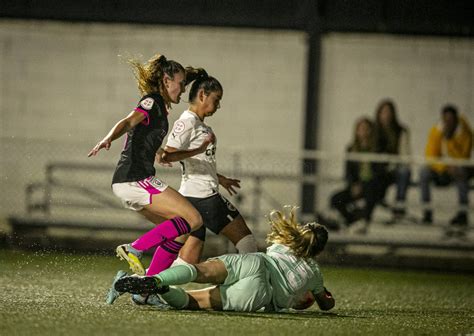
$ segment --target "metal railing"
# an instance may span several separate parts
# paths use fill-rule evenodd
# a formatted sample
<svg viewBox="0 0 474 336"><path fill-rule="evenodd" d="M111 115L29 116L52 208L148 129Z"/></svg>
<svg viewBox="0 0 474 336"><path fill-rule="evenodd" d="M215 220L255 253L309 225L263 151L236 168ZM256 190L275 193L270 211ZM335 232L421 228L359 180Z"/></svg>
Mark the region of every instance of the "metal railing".
<svg viewBox="0 0 474 336"><path fill-rule="evenodd" d="M115 168L114 164L106 164L75 162L52 162L46 165L44 181L29 184L25 189L27 218L12 218L11 223L19 233L37 228L41 230L52 227L83 228L89 230L111 229L116 230L146 230L150 223L143 222L130 226L130 222L122 223L112 220L105 214L104 219L108 223L96 222L81 222L81 216L70 215L67 219L57 218L55 210L61 208L87 214L92 213L121 213L129 215L130 211L123 208L119 201L110 190L110 177ZM298 173L281 173L277 171L257 172L242 169L238 171L233 168L232 175L246 182L247 186L234 201L247 222L252 224L252 231L262 243L268 228L262 224L264 212L269 208L277 209L282 207L281 200L267 187L266 183L273 182L287 184L291 182L295 187L306 181L322 184L342 183L342 177L335 177L319 172L309 175ZM333 233L331 237L331 247L342 251L348 246L387 247L387 253L393 253L399 249L409 248L466 251L474 250L473 240L447 242L438 238L425 240L416 238L408 240L401 235L388 234L358 237L351 237L343 233ZM409 162L418 165L430 163L431 161L409 158L398 158L392 155L368 154L333 155L321 152L311 152L304 154L321 161L330 160L352 160L403 163ZM173 178L178 181L179 175L178 169L159 168L156 174L166 181ZM444 163L468 166L474 166L474 160L439 160ZM74 194L80 197L63 201L62 196ZM416 220L409 224L412 231ZM95 179L101 181L99 186L95 183ZM76 176L88 176L88 178L76 178ZM237 156L234 163L239 161ZM469 226L469 232L473 226Z"/></svg>
<svg viewBox="0 0 474 336"><path fill-rule="evenodd" d="M53 162L46 165L45 170L45 180L41 182L35 182L27 185L25 192L26 213L30 215L39 212L49 216L53 207L65 207L82 208L86 210L106 208L119 210L123 208L110 191L110 185L95 186L79 181L57 177L61 172L67 175L76 172L90 174L104 174L104 178L108 180L115 167L110 164L104 164L77 162ZM263 187L263 181L289 181L298 183L309 182L321 185L329 183L341 183L343 177L336 177L318 172L312 174L268 172L256 172L240 169L234 169L233 174L241 178L251 182L252 187L242 196L236 198L236 203L241 203L250 193L251 201L251 208L246 214L249 220L257 222L262 211L262 203L266 202L271 208L278 208L282 206L274 195ZM441 163L458 166L474 167L474 160L438 159L426 159L422 157L390 155L386 154L364 153L331 154L320 151L304 151L301 156L301 160L310 158L319 161L339 161L350 160L368 162L381 162L399 164L422 165L435 163ZM56 189L61 189L84 195L85 201L57 201L53 194ZM177 177L179 173L175 170L159 169L160 176L172 176ZM238 166L239 158L237 155L234 159L234 164ZM411 180L411 186L416 186L418 182Z"/></svg>

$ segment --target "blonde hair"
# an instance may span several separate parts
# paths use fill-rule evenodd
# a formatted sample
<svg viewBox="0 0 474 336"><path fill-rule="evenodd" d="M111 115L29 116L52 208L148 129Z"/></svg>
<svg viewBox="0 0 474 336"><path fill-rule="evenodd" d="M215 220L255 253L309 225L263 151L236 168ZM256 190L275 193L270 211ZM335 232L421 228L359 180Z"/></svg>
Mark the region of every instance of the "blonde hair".
<svg viewBox="0 0 474 336"><path fill-rule="evenodd" d="M325 247L328 237L328 231L323 225L315 223L308 223L303 225L297 222L296 216L295 214L297 207L293 206L285 206L282 211L273 210L268 217L269 223L271 227L271 231L267 236L266 242L271 243L278 243L286 246L290 248L295 256L303 258L312 258L319 254Z"/></svg>
<svg viewBox="0 0 474 336"><path fill-rule="evenodd" d="M171 100L165 87L164 86L163 79L165 74L172 78L174 78L175 73L183 72L185 75L185 70L183 66L177 62L172 60L167 60L164 55L156 54L143 65L138 59L128 59L127 61L131 66L138 85L139 92L143 95L154 93L159 93L163 98L167 108L171 108Z"/></svg>

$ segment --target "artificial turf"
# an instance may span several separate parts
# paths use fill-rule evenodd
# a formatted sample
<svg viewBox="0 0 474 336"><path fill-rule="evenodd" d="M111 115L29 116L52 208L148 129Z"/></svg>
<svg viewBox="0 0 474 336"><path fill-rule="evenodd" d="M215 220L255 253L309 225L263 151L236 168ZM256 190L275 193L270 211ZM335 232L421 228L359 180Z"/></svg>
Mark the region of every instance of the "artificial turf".
<svg viewBox="0 0 474 336"><path fill-rule="evenodd" d="M321 312L315 306L306 311L274 314L259 313L172 311L161 311L150 307L133 305L126 295L118 299L114 305L106 305L104 299L105 292L116 271L127 266L112 256L88 254L63 254L55 252L40 252L0 250L0 335L7 335L182 335L295 335L462 335L474 333L474 275L432 273L411 271L326 267L322 265L326 285L336 298L336 306L331 312Z"/></svg>

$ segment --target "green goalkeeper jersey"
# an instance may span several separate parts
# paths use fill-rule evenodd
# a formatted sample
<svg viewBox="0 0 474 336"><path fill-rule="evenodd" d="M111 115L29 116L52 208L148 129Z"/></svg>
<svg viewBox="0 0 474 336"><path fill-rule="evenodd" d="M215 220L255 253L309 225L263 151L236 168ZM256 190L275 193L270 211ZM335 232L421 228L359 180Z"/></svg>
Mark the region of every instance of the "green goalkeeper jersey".
<svg viewBox="0 0 474 336"><path fill-rule="evenodd" d="M324 290L323 279L319 266L315 260L311 259L304 259L296 257L287 246L279 244L274 244L267 248L266 256L267 268L270 274L270 280L273 290L273 305L276 310L293 307L306 292L310 290L314 294L318 293Z"/></svg>

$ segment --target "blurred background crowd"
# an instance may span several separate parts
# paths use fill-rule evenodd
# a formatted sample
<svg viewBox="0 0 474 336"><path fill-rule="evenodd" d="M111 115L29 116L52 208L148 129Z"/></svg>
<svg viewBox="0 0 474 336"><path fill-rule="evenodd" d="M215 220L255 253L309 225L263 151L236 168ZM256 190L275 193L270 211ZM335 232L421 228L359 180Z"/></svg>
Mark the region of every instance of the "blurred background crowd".
<svg viewBox="0 0 474 336"><path fill-rule="evenodd" d="M420 166L418 174L418 181L412 180L412 149L409 127L399 120L395 102L387 98L379 103L372 118L362 117L357 120L354 127L352 140L347 148L347 153L374 153L389 154L385 159L371 162L370 158L356 160L346 159L344 179L346 183L343 189L333 194L330 201L330 206L338 211L346 227L351 226L360 219L364 222L355 231L359 233L367 233L375 206L380 205L391 208L392 217L385 224L395 224L403 220L407 214L406 199L408 188L415 187L419 190L421 202L420 211L422 224L428 225L433 223L433 207L431 203L431 184L442 187L453 184L457 188L459 208L449 223L452 227L462 230L447 230L448 234L464 235L468 224L469 188L469 180L472 175L472 167L462 165L463 161L470 160L472 149L472 130L465 116L460 114L457 107L451 104L444 105L440 110L440 117L438 122L432 126L428 133L425 146L425 155L428 162ZM387 190L392 184L396 188L394 200L385 200ZM460 160L455 165L442 162L442 158Z"/></svg>

